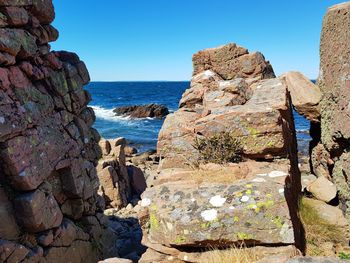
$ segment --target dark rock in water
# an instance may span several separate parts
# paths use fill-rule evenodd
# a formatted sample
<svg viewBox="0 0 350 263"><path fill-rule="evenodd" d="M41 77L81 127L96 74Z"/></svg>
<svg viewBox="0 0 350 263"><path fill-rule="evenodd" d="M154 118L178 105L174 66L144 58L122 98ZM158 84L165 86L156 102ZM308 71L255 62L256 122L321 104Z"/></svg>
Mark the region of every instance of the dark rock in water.
<svg viewBox="0 0 350 263"><path fill-rule="evenodd" d="M129 116L133 118L145 118L149 117L154 118L162 118L169 114L169 111L167 107L163 105L153 104L149 104L145 105L136 105L119 107L114 110L117 116L118 115L122 115Z"/></svg>

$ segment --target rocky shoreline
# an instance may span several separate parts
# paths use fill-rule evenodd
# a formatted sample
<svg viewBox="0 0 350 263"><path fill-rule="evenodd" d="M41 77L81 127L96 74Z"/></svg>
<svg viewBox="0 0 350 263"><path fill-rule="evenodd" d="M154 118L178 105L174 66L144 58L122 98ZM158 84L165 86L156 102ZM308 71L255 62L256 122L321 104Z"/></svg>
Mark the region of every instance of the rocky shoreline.
<svg viewBox="0 0 350 263"><path fill-rule="evenodd" d="M193 56L193 74L190 87L183 95L177 111L168 115L167 110L154 104L142 107L120 109L119 114L131 113L135 117L166 117L158 139L157 151L139 154L121 138L105 140L92 126L96 119L93 110L87 106L92 97L83 88L90 80L88 69L75 53L51 51L49 43L58 39L58 32L51 24L55 16L51 0L0 1L0 262L12 263L109 262L196 262L200 263L223 262L289 263L300 262L344 262L350 258L349 235L350 212L349 165L350 116L348 107L350 84L349 55L350 2L330 7L324 19L321 41L321 73L316 86L300 73L292 71L276 78L272 66L260 52L252 52L233 43L200 51ZM292 108L311 121L311 137L309 162L301 164L298 160L297 142Z"/></svg>

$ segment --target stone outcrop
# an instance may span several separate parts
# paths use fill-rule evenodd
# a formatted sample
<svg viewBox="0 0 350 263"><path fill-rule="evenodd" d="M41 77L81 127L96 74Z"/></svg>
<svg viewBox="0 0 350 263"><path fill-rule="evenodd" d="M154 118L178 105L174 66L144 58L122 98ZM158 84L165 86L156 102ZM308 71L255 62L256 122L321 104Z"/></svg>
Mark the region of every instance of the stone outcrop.
<svg viewBox="0 0 350 263"><path fill-rule="evenodd" d="M190 88L184 93L180 102L180 109L174 113L167 116L158 138L158 152L163 159L163 168L176 167L180 165L195 163L198 158L198 153L194 147L194 143L197 138L208 137L223 131L230 132L243 143L243 156L252 159L272 159L276 157L286 157L293 141L294 129L291 112L290 99L286 85L280 80L275 77L271 66L260 53L249 54L247 50L233 44L222 47L201 51L193 56L194 72Z"/></svg>
<svg viewBox="0 0 350 263"><path fill-rule="evenodd" d="M99 184L95 166L101 154L98 144L100 138L98 132L91 127L95 119L94 113L87 105L91 97L82 87L89 82L89 74L84 64L76 54L67 52L52 52L48 43L58 39L58 32L51 24L55 15L51 0L22 0L14 1L0 0L0 203L0 262L67 262L96 262L103 252L101 248L106 248L105 241L113 242L113 234L108 231L108 225L103 214L104 204L97 192ZM116 256L113 245L108 245L108 254Z"/></svg>
<svg viewBox="0 0 350 263"><path fill-rule="evenodd" d="M279 78L283 80L286 84L291 95L292 103L295 108L297 112L312 122L320 122L320 103L322 96L322 94L319 87L311 82L309 79L299 72L288 72L279 77Z"/></svg>
<svg viewBox="0 0 350 263"><path fill-rule="evenodd" d="M153 104L148 104L146 105L141 105L125 106L116 108L113 112L117 115L122 116L127 116L133 118L162 118L169 114L169 111L167 107L163 105Z"/></svg>
<svg viewBox="0 0 350 263"><path fill-rule="evenodd" d="M190 88L183 94L178 111L167 116L158 138L158 152L161 158L161 171L153 183L153 187L149 188L142 194L140 222L143 228L143 244L149 248L140 262L151 262L152 256L161 262L162 254L172 258L177 262L200 262L199 258L204 257L205 251L214 248L228 249L243 243L249 246L263 245L278 246L282 245L303 248L301 227L297 212L299 195L301 187L300 176L297 164L296 142L291 102L286 83L275 77L271 66L260 53L250 53L245 49L232 44L217 48L205 50L193 55L194 73ZM194 146L198 139L209 138L226 131L242 145L242 161L235 164L201 164L199 150ZM192 168L199 164L199 168Z"/></svg>
<svg viewBox="0 0 350 263"><path fill-rule="evenodd" d="M340 202L340 207L350 221L350 186L348 178L350 174L349 163L350 117L350 110L349 106L350 94L350 67L349 63L350 55L349 29L350 23L350 3L346 2L329 8L323 22L320 51L321 60L320 67L320 75L318 81L318 85L323 93L323 97L321 101L321 138L319 144L313 149L312 156L312 163L313 169L318 177L324 176L329 179L336 185Z"/></svg>
<svg viewBox="0 0 350 263"><path fill-rule="evenodd" d="M109 140L104 139L100 140L99 144L102 151L102 157L99 161L97 167L97 172L100 183L99 193L104 199L107 207L110 208L110 207L119 209L127 206L133 199L139 200L141 194L146 188L146 182L142 170L132 165L126 163L125 149L126 145L126 140L123 138L119 138L115 139Z"/></svg>

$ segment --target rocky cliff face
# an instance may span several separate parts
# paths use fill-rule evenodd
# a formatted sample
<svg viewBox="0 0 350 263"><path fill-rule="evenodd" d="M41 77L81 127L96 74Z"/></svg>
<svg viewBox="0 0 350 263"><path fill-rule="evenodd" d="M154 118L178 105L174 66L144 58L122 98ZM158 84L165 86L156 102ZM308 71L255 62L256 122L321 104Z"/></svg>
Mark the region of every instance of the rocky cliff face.
<svg viewBox="0 0 350 263"><path fill-rule="evenodd" d="M331 180L336 184L343 211L346 213L348 220L350 220L350 184L348 179L350 174L349 158L350 136L350 110L349 106L350 94L350 67L349 63L350 55L349 29L350 23L350 3L345 3L331 7L324 18L320 49L321 61L320 76L318 81L321 89L324 94L321 104L321 141L312 153L313 167L318 177L323 176Z"/></svg>
<svg viewBox="0 0 350 263"><path fill-rule="evenodd" d="M0 0L0 188L0 262L66 262L68 258L72 262L96 262L101 253L100 249L107 236L105 219L103 215L104 203L97 194L99 184L95 167L101 154L97 143L100 139L98 132L91 127L95 119L93 111L86 106L90 100L89 94L82 87L89 82L89 75L85 65L76 54L65 52L52 52L48 43L58 39L58 31L50 24L54 18L54 10L51 0L20 0L14 1Z"/></svg>

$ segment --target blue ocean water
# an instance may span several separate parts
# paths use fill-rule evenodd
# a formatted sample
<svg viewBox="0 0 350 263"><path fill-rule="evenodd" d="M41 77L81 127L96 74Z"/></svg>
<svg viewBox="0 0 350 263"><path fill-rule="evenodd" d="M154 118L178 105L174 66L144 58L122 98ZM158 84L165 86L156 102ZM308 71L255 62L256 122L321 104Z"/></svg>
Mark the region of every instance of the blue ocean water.
<svg viewBox="0 0 350 263"><path fill-rule="evenodd" d="M100 132L101 136L108 139L119 137L125 137L131 145L135 147L141 152L156 148L157 139L159 131L163 123L163 120L147 118L148 119L132 119L125 117L115 116L113 109L119 106L148 104L153 103L162 104L167 106L171 112L177 110L179 101L183 93L189 86L190 82L92 82L85 87L93 97L90 105L94 110L97 118L94 127ZM310 137L308 133L309 129L309 122L301 116L294 112L295 122L296 125L299 150L307 153L308 144Z"/></svg>

